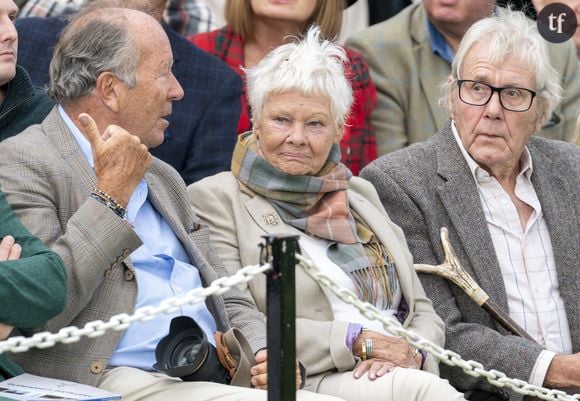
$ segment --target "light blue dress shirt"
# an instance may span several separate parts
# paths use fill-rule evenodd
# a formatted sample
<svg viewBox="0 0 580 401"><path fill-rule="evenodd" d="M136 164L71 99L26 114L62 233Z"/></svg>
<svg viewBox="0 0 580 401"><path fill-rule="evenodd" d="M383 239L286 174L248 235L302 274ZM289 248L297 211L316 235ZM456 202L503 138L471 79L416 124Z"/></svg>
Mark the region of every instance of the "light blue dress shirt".
<svg viewBox="0 0 580 401"><path fill-rule="evenodd" d="M455 53L453 49L449 44L441 33L437 29L433 23L426 17L426 21L430 39L430 43L433 53L437 55L450 64L452 64ZM493 16L497 15L498 7L496 6L493 12Z"/></svg>
<svg viewBox="0 0 580 401"><path fill-rule="evenodd" d="M130 258L135 268L138 290L135 308L147 306L156 306L169 297L182 296L188 291L194 288L203 287L198 269L191 265L188 255L169 225L148 200L148 189L146 181L142 179L134 190L127 207L127 220L133 224L135 231L143 242L143 245L130 254ZM193 305L184 305L176 312L158 315L150 321L133 323L125 332L117 346L109 362L109 366L129 366L151 371L155 360L155 346L168 333L170 322L173 317L185 315L193 318L204 331L211 343L215 345L213 334L216 330L216 322L202 301ZM89 142L73 123L62 107L58 105L58 111L73 134L90 165L94 167L91 147Z"/></svg>
<svg viewBox="0 0 580 401"><path fill-rule="evenodd" d="M430 44L433 52L450 64L453 62L454 52L452 48L447 42L444 37L431 22L427 17L427 24L430 40Z"/></svg>

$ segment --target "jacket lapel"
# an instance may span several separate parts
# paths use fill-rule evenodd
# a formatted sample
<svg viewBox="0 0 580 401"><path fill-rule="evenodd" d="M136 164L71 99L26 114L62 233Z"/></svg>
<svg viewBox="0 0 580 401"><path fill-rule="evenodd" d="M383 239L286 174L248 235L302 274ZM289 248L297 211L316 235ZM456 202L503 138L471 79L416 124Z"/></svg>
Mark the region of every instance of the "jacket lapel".
<svg viewBox="0 0 580 401"><path fill-rule="evenodd" d="M267 234L287 234L292 228L283 221L271 203L260 196L254 196L246 202L245 206L248 212L257 225Z"/></svg>
<svg viewBox="0 0 580 401"><path fill-rule="evenodd" d="M283 234L300 235L300 231L284 222L269 201L261 196L254 196L245 202L245 207L251 217L264 233L264 235ZM320 319L333 319L332 308L328 299L324 294L324 289L301 268L297 267L295 270L295 282L296 288L302 289L316 287L320 289L320 292L316 292L317 295L312 298L312 292L306 290L306 298L297 299L298 308L307 303L309 307L313 305L317 308L315 313L319 314ZM266 294L266 280L254 280L253 284L255 293ZM307 258L312 259L304 250L300 249L301 254Z"/></svg>
<svg viewBox="0 0 580 401"><path fill-rule="evenodd" d="M577 329L580 325L580 308L576 298L579 290L578 275L578 267L580 243L580 233L575 228L580 218L576 213L575 205L571 190L572 186L568 182L565 171L542 153L540 148L536 146L533 138L528 146L530 151L534 168L532 176L532 182L542 206L542 211L548 227L552 244L558 277L559 290L564 302L572 339L574 352L580 350L580 337Z"/></svg>
<svg viewBox="0 0 580 401"><path fill-rule="evenodd" d="M48 133L50 139L58 150L60 155L70 163L73 171L77 172L80 179L81 186L75 192L85 198L92 190L96 185L96 177L93 169L89 164L76 140L57 110L57 106L55 106L42 123L44 131Z"/></svg>
<svg viewBox="0 0 580 401"><path fill-rule="evenodd" d="M440 87L450 73L450 68L449 64L438 56L434 56L431 47L429 33L426 24L426 15L423 5L418 5L411 18L411 32L415 46L414 51L416 52L417 66L419 70L420 84L426 100L429 106L429 110L424 110L429 113L436 126L436 130L433 134L443 129L448 116L447 112L439 103L442 93Z"/></svg>
<svg viewBox="0 0 580 401"><path fill-rule="evenodd" d="M150 170L156 170L154 166L157 162L157 160L153 160L152 166L146 174L145 178L148 186L148 198L154 207L156 211L160 213L170 226L177 237L183 244L187 243L186 238L186 231L183 224L185 216L180 215L182 210L174 206L175 198L175 194L163 189L164 187L160 181L161 178L158 173L154 173Z"/></svg>
<svg viewBox="0 0 580 401"><path fill-rule="evenodd" d="M195 215L187 197L183 181L176 174L168 174L166 168L162 168L162 162L155 158L145 176L148 187L148 199L156 210L165 220L171 228L190 258L190 263L198 269L203 286L207 286L218 278L218 274L212 265L220 262L215 259L213 252L210 248L209 227L200 223L199 219ZM206 304L217 324L219 330L227 330L229 326L229 321L226 315L223 297L214 295L206 299Z"/></svg>
<svg viewBox="0 0 580 401"><path fill-rule="evenodd" d="M451 242L459 258L469 260L469 266L463 266L468 273L473 277L489 296L504 310L508 310L507 298L500 269L484 215L476 186L468 166L454 138L449 123L436 143L436 151L438 174L442 179L437 191L453 227L448 227ZM471 266L483 266L483 269L473 270Z"/></svg>
<svg viewBox="0 0 580 401"><path fill-rule="evenodd" d="M191 205L188 203L184 193L180 194L180 183L173 179L173 177L164 173L163 169L159 168L161 161L154 159L151 166L145 176L147 182L149 195L148 198L154 207L156 211L160 213L172 229L191 259L191 263L195 265L199 268L210 268L206 259L201 251L208 247L209 239L209 235L189 235L198 231L208 231L203 228L191 209Z"/></svg>

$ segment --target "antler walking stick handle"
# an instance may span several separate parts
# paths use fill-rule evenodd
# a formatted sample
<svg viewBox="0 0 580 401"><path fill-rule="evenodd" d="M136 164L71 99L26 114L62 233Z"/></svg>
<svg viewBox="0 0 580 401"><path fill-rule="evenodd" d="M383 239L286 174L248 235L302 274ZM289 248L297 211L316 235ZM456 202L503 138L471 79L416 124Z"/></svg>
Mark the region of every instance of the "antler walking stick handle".
<svg viewBox="0 0 580 401"><path fill-rule="evenodd" d="M462 267L449 241L447 229L444 226L441 230L441 239L445 254L445 259L443 263L437 266L421 264L414 264L417 273L428 273L437 275L443 277L452 282L462 289L470 298L485 310L503 327L508 331L513 334L532 341L537 342L531 336L494 302L490 299L488 295Z"/></svg>

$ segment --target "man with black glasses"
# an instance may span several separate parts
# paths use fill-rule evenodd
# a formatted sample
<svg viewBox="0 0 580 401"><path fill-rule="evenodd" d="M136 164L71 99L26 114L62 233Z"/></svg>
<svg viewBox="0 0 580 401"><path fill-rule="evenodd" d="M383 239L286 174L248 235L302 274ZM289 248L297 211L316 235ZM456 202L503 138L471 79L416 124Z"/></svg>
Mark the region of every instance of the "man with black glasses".
<svg viewBox="0 0 580 401"><path fill-rule="evenodd" d="M460 44L447 82L445 104L452 117L440 133L426 141L382 157L365 168L360 175L374 184L389 215L404 231L415 262L435 265L444 262L444 253L440 238L440 227L448 227L451 242L462 265L496 304L500 305L535 341L511 335L456 286L436 276L420 275L423 285L437 312L446 323L446 347L458 353L466 360L472 359L482 363L486 369L495 369L533 384L577 392L580 387L580 313L578 298L580 282L580 147L568 143L535 137L561 99L559 76L551 65L546 46L535 25L518 12L499 10L497 15L477 22L469 29ZM522 399L521 395L492 386L484 379L471 377L459 370L442 364L440 374L473 399Z"/></svg>
<svg viewBox="0 0 580 401"><path fill-rule="evenodd" d="M476 22L493 14L494 10L508 3L512 8L517 7L525 9L530 0L416 0L395 16L361 31L348 38L346 45L362 53L368 64L370 74L377 91L377 105L371 115L371 124L375 128L378 154L382 155L428 139L444 128L448 117L445 108L440 106L440 83L451 73L451 64L466 31ZM559 83L564 88L564 99L545 122L538 136L573 142L577 114L580 109L580 73L575 46L569 41L565 43L548 43L551 64L561 74ZM396 0L384 1L380 3L394 3Z"/></svg>

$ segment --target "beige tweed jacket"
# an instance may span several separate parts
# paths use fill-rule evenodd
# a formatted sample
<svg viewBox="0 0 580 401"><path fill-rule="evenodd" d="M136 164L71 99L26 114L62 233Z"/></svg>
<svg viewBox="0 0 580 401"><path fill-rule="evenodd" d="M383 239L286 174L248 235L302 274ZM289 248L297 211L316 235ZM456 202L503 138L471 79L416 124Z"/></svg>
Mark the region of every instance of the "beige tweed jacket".
<svg viewBox="0 0 580 401"><path fill-rule="evenodd" d="M93 320L108 320L112 315L133 312L137 293L136 273L129 256L142 242L128 223L114 214L106 207L88 196L96 181L94 173L74 138L55 108L40 125L31 126L22 133L0 144L0 183L16 214L30 231L41 239L62 257L66 265L68 277L68 300L65 312L48 322L44 329L53 332L70 325L81 327ZM185 185L177 172L167 164L155 158L145 176L149 190L149 200L170 225L186 250L192 262L199 270L205 286L226 272L209 245L209 229L201 224L194 214L186 195ZM118 331L109 331L106 335L66 345L60 344L44 350L35 349L23 354L9 355L29 373L65 379L95 385L104 369L122 334ZM239 291L233 290L221 296L214 296L206 302L220 330L226 330L231 325L240 329L249 341L254 351L266 347L263 315L257 311L248 297Z"/></svg>
<svg viewBox="0 0 580 401"><path fill-rule="evenodd" d="M261 242L261 235L289 232L289 227L284 223L269 201L260 196L250 197L239 190L238 182L230 172L224 172L197 182L188 187L188 193L197 214L210 227L212 243L222 259L229 272L233 273L242 267L259 263L259 249L255 246ZM345 338L348 322L335 320L330 303L320 286L301 269L296 270L297 355L306 368L308 376L306 389L316 388L318 381L326 374L338 371L348 371L354 368L356 361L352 354L345 346ZM395 260L400 285L404 296L410 307L410 312L404 323L405 327L413 330L439 345L444 344L443 325L425 294L412 265L412 258L409 252L402 232L399 227L393 224L382 207L376 192L369 182L353 176L348 193L349 204L364 220L388 248ZM261 311L266 312L265 277L249 282L248 290ZM425 369L438 374L437 361L428 356Z"/></svg>

